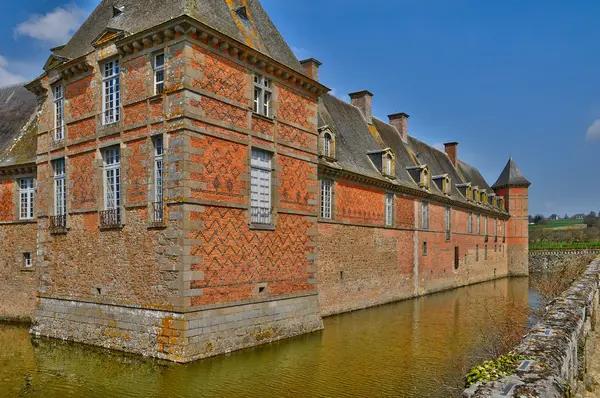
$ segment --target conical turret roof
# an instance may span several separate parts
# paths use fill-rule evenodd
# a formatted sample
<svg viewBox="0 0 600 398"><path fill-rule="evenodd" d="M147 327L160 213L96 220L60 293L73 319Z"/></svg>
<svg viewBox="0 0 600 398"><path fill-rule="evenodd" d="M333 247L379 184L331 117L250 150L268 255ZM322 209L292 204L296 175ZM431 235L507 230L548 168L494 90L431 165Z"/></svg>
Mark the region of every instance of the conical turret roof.
<svg viewBox="0 0 600 398"><path fill-rule="evenodd" d="M530 186L531 184L524 176L515 161L511 157L499 177L497 181L493 184L492 188L496 189L502 187L520 185Z"/></svg>

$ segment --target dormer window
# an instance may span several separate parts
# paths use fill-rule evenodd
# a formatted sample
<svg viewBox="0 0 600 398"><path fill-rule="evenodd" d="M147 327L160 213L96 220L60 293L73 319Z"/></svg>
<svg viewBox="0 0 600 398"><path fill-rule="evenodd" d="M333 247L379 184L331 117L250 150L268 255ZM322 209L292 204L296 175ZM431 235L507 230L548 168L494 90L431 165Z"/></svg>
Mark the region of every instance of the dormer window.
<svg viewBox="0 0 600 398"><path fill-rule="evenodd" d="M460 193L464 196L466 200L471 201L472 199L472 190L471 183L467 183L457 184L456 187Z"/></svg>
<svg viewBox="0 0 600 398"><path fill-rule="evenodd" d="M406 169L414 181L418 183L420 187L429 190L430 188L430 184L431 180L429 167L426 165L422 165L418 166L407 167Z"/></svg>
<svg viewBox="0 0 600 398"><path fill-rule="evenodd" d="M450 195L451 193L451 180L448 174L443 174L445 175L441 175L432 177L432 178L436 185L440 190L440 191L446 195Z"/></svg>
<svg viewBox="0 0 600 398"><path fill-rule="evenodd" d="M481 192L481 196L480 200L483 204L487 204L488 202L488 196L486 192L484 191Z"/></svg>
<svg viewBox="0 0 600 398"><path fill-rule="evenodd" d="M480 200L480 191L478 187L473 187L473 192L472 190L473 195L472 200L475 202L479 202Z"/></svg>
<svg viewBox="0 0 600 398"><path fill-rule="evenodd" d="M497 200L497 204L499 209L501 210L505 210L504 203L504 198L502 197L498 197Z"/></svg>
<svg viewBox="0 0 600 398"><path fill-rule="evenodd" d="M382 175L389 178L395 178L395 157L391 149L387 148L386 150L380 151L369 152L368 155L372 162Z"/></svg>
<svg viewBox="0 0 600 398"><path fill-rule="evenodd" d="M335 160L335 135L331 131L328 126L324 126L319 129L319 155L330 160Z"/></svg>
<svg viewBox="0 0 600 398"><path fill-rule="evenodd" d="M254 96L253 109L255 113L268 117L272 117L271 104L272 90L271 81L267 78L263 76L259 75L254 75Z"/></svg>

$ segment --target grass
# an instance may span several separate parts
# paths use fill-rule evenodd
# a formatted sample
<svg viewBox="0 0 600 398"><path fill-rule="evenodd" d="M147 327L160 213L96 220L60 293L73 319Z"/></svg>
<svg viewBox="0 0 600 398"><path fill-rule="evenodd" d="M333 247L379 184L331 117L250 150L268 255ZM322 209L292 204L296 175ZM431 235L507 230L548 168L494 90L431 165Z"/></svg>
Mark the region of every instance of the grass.
<svg viewBox="0 0 600 398"><path fill-rule="evenodd" d="M584 224L584 220L552 220L545 224L529 225L529 230L540 229L544 229L561 228L573 226L580 224Z"/></svg>
<svg viewBox="0 0 600 398"><path fill-rule="evenodd" d="M589 242L538 242L530 243L529 248L531 250L536 250L559 249L600 249L600 241L591 241Z"/></svg>

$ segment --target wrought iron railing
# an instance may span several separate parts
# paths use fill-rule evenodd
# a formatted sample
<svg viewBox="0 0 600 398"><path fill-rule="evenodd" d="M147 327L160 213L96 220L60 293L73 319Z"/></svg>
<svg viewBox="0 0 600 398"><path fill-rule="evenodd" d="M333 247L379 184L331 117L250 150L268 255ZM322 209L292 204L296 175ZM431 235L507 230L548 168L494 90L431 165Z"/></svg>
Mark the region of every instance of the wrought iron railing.
<svg viewBox="0 0 600 398"><path fill-rule="evenodd" d="M489 240L489 236L487 235L485 235L484 242L486 242L486 244Z"/></svg>
<svg viewBox="0 0 600 398"><path fill-rule="evenodd" d="M153 217L152 219L154 224L159 225L165 224L164 223L164 205L162 201L158 201L160 202L153 202L152 207L153 213Z"/></svg>
<svg viewBox="0 0 600 398"><path fill-rule="evenodd" d="M119 207L114 209L110 209L99 212L100 218L100 228L115 228L121 226L121 212Z"/></svg>
<svg viewBox="0 0 600 398"><path fill-rule="evenodd" d="M50 219L50 230L53 231L62 231L66 229L66 215L62 214L64 215L59 215L51 216Z"/></svg>
<svg viewBox="0 0 600 398"><path fill-rule="evenodd" d="M271 222L271 213L270 208L258 207L252 206L251 209L251 222L254 224L270 224Z"/></svg>

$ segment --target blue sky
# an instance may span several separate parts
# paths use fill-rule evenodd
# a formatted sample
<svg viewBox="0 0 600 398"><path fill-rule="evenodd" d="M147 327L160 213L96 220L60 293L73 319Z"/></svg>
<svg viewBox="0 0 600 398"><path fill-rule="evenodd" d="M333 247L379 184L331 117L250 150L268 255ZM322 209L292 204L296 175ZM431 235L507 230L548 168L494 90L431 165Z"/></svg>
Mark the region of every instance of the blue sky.
<svg viewBox="0 0 600 398"><path fill-rule="evenodd" d="M277 0L262 0L262 4L299 58L315 57L323 62L319 80L333 90L334 95L347 100L347 93L368 88L374 95L374 114L385 121L388 113L403 112L410 114L409 133L431 144L459 141L459 157L479 168L490 184L494 182L511 154L533 184L530 190L530 213L570 213L600 211L600 23L600 2L589 0L571 1L463 0L374 0L368 1L304 0L300 3ZM97 3L92 0L65 2L54 0L30 0L3 4L0 16L0 34L7 39L0 42L0 85L36 77L48 55L48 48L63 43Z"/></svg>

